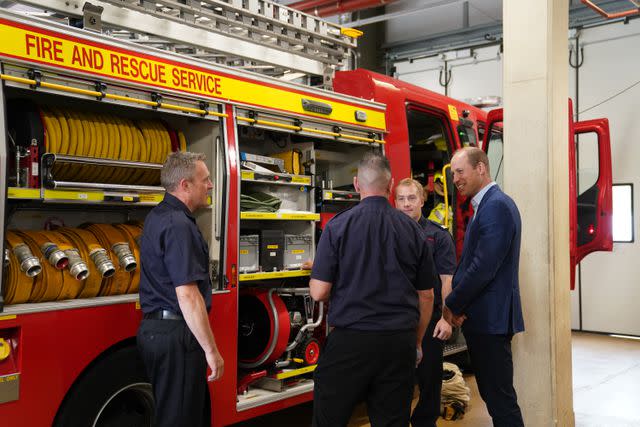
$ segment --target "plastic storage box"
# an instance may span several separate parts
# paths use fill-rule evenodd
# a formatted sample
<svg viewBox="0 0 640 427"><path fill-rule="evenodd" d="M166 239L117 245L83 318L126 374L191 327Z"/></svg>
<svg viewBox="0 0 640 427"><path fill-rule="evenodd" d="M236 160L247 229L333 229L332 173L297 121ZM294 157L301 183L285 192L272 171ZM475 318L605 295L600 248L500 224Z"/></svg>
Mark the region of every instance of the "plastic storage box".
<svg viewBox="0 0 640 427"><path fill-rule="evenodd" d="M251 273L259 271L259 235L240 235L240 244L239 271L241 274L246 273Z"/></svg>
<svg viewBox="0 0 640 427"><path fill-rule="evenodd" d="M284 266L285 269L299 269L305 261L311 258L312 242L312 236L307 234L301 235L295 235L287 234L285 237Z"/></svg>

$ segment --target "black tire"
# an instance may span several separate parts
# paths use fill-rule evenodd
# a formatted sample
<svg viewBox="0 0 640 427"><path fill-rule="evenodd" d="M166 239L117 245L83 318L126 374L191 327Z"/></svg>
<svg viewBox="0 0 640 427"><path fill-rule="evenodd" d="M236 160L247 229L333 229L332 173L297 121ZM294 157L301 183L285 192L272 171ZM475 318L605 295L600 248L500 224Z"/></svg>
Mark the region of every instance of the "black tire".
<svg viewBox="0 0 640 427"><path fill-rule="evenodd" d="M115 351L88 368L71 388L59 410L54 423L54 427L151 427L153 423L154 403L151 385L148 380L141 360L135 347L129 346Z"/></svg>

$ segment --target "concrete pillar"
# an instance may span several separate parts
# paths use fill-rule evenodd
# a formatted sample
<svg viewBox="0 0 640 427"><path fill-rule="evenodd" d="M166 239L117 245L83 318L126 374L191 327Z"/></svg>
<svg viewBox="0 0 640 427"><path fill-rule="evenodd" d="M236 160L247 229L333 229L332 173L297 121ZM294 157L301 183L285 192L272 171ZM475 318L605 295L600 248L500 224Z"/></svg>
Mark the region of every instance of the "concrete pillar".
<svg viewBox="0 0 640 427"><path fill-rule="evenodd" d="M521 212L523 225L520 273L520 283L526 331L514 339L515 384L527 426L574 426L572 390L569 272L568 145L568 0L540 0L531 2L503 1L504 43L504 90L505 162L504 179L506 192L514 198Z"/></svg>

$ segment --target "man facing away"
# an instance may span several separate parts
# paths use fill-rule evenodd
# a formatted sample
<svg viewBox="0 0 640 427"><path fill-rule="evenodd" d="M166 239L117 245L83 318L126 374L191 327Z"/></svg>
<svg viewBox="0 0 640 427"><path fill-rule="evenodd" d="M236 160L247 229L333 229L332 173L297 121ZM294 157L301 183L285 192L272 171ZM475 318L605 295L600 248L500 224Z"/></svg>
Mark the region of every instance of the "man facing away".
<svg viewBox="0 0 640 427"><path fill-rule="evenodd" d="M454 243L452 237L446 228L422 215L422 209L425 200L423 188L419 182L410 178L406 178L399 183L395 190L395 202L396 208L414 220L422 227L433 256L436 270L440 279L434 288L435 301L433 313L423 340L423 358L416 371L420 393L420 397L411 416L411 423L413 427L435 427L440 413L440 401L442 385L444 344L451 335L452 331L451 325L442 317L442 307L443 301L451 291L451 282L456 266L456 259Z"/></svg>
<svg viewBox="0 0 640 427"><path fill-rule="evenodd" d="M417 223L391 206L388 200L393 184L388 159L370 151L360 161L354 185L362 201L356 206L337 215L327 223L319 242L312 270L310 285L311 296L318 301L329 301L328 323L333 329L329 334L314 374L314 394L313 427L346 427L356 403L365 400L372 427L408 427L414 384L414 370L422 355L422 339L432 313L433 287L437 279L430 250L423 233Z"/></svg>
<svg viewBox="0 0 640 427"><path fill-rule="evenodd" d="M137 336L138 347L153 387L155 402L155 427L192 427L211 426L210 403L206 374L207 364L211 369L210 382L219 378L223 375L224 362L218 350L207 316L211 306L212 287L209 275L209 255L208 246L197 226L193 214L197 209L207 206L208 194L212 187L204 154L176 152L168 155L161 172L161 182L166 190L165 199L148 213L141 238L141 261L140 304L144 314Z"/></svg>
<svg viewBox="0 0 640 427"><path fill-rule="evenodd" d="M451 163L454 184L462 196L471 197L474 215L467 226L461 258L453 279L451 292L445 301L444 316L452 323L462 327L479 390L496 427L518 427L524 425L513 383L513 368L511 342L513 335L524 330L519 288L518 274L521 236L521 219L515 203L490 178L489 162L486 153L475 147L465 147L454 154Z"/></svg>

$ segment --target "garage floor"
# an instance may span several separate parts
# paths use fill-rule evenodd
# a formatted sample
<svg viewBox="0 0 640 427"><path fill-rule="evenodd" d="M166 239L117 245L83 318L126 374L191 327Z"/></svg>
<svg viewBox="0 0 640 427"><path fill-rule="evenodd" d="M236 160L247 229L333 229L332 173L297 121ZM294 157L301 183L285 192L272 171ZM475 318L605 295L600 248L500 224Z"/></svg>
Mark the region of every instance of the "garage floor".
<svg viewBox="0 0 640 427"><path fill-rule="evenodd" d="M640 340L614 338L604 335L581 333L573 333L573 344L574 409L576 418L576 427L640 427L640 405L638 399L640 395ZM312 403L302 405L235 425L233 427L279 427L286 426L305 427L310 426ZM463 420L448 422L441 419L438 423L438 427L491 427L491 422L484 404L479 397L473 376L464 377L472 391L472 405ZM360 405L354 415L348 427L370 427L364 405Z"/></svg>

